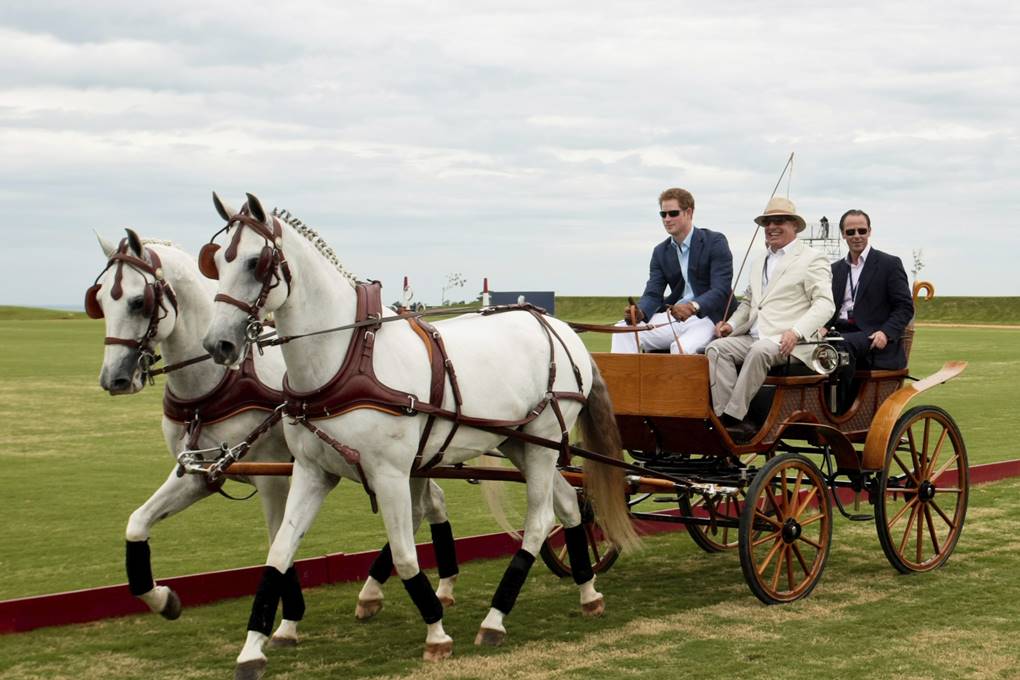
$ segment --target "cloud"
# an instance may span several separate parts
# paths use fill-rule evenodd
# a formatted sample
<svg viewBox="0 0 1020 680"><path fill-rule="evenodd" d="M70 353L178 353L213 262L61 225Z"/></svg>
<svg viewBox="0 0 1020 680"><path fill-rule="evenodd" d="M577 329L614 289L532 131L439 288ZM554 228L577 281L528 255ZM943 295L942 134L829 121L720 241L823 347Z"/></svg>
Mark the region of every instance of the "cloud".
<svg viewBox="0 0 1020 680"><path fill-rule="evenodd" d="M208 198L213 188L235 202L249 190L270 204L284 206L318 229L352 270L381 279L393 294L406 273L423 299L435 301L447 273L460 271L479 287L483 275L497 288L554 289L565 294L631 294L642 290L651 246L663 237L654 199L667 185L691 188L697 199L696 223L725 232L739 260L751 234L750 219L763 206L790 151L796 151L791 194L809 220L863 206L876 221L876 244L909 259L911 249L924 248L942 294L1020 293L1007 260L1020 187L1017 125L1017 8L1004 2L965 7L797 2L777 7L742 1L722 8L694 3L463 3L388 2L352 6L306 0L287 6L185 0L177 3L45 2L5 9L0 22L0 180L4 202L3 303L72 304L100 264L89 229L96 226L111 236L125 224L196 249L218 226ZM57 279L38 266L40 256L64 274Z"/></svg>

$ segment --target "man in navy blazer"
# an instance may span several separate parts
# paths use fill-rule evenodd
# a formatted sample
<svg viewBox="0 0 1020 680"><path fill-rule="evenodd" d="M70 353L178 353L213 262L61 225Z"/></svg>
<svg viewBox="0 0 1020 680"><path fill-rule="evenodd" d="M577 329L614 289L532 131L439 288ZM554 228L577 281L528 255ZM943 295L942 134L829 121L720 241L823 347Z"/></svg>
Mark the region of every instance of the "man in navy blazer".
<svg viewBox="0 0 1020 680"><path fill-rule="evenodd" d="M859 369L900 369L906 367L907 361L901 341L905 328L914 316L914 305L906 274L900 258L872 248L869 243L871 231L870 217L862 210L849 210L840 218L840 231L849 248L849 256L831 264L833 277L832 288L837 311L828 325L843 336Z"/></svg>
<svg viewBox="0 0 1020 680"><path fill-rule="evenodd" d="M649 277L634 314L634 321L643 321L659 327L636 333L613 334L612 352L636 352L639 337L642 350L669 349L673 353L697 353L714 338L714 324L722 318L731 288L732 256L725 236L717 232L695 227L693 223L694 198L687 190L670 187L659 196L660 216L669 237L654 248L649 267ZM616 325L623 326L631 321L631 308L625 309L625 320ZM669 295L664 294L668 285Z"/></svg>

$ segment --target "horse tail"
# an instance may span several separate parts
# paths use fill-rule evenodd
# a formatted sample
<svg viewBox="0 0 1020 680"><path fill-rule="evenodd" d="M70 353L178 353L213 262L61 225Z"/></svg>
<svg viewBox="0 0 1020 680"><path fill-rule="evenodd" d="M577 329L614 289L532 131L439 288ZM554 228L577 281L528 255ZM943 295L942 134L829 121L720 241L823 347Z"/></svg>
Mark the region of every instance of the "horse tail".
<svg viewBox="0 0 1020 680"><path fill-rule="evenodd" d="M640 540L631 520L625 494L625 474L622 468L586 459L584 463L584 489L594 508L596 520L607 538L621 550L633 549L640 546ZM592 386L587 398L587 403L579 415L579 424L585 448L617 460L623 460L622 443L608 391L597 366L592 363Z"/></svg>

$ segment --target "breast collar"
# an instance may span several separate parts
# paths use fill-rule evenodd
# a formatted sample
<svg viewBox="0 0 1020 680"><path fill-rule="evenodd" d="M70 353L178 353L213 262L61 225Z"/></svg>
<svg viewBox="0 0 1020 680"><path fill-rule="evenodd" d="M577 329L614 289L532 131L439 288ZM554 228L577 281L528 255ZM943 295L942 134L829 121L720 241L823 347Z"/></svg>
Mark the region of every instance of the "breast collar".
<svg viewBox="0 0 1020 680"><path fill-rule="evenodd" d="M168 386L164 389L163 409L164 415L170 420L181 423L191 423L198 421L204 425L216 423L248 410L272 411L285 401L284 392L267 387L258 377L255 371L253 354L249 352L237 370L227 370L219 384L208 393L195 399L182 399L176 396Z"/></svg>
<svg viewBox="0 0 1020 680"><path fill-rule="evenodd" d="M374 372L373 357L375 338L381 324L371 324L355 329L340 369L326 384L310 392L299 392L290 387L288 376L284 376L283 389L287 404L286 412L290 417L313 419L331 418L356 409L369 408L395 415L416 415L421 404L415 395L388 387L380 382ZM419 317L408 318L408 323L424 342L429 356L432 374L429 405L439 409L443 399L448 361L441 337L436 329ZM356 285L357 305L355 322L382 318L381 284L377 281Z"/></svg>

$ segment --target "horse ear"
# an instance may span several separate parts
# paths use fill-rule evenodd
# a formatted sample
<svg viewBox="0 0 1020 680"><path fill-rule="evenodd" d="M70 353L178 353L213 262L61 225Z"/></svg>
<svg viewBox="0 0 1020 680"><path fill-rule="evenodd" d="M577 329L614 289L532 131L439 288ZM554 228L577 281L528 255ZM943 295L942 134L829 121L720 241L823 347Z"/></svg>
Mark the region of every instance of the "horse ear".
<svg viewBox="0 0 1020 680"><path fill-rule="evenodd" d="M107 241L97 232L93 230L100 245L105 255L109 259L115 253L117 249L115 245L112 244Z"/></svg>
<svg viewBox="0 0 1020 680"><path fill-rule="evenodd" d="M218 213L224 220L229 222L230 220L236 213L232 208L222 201L215 191L213 194L214 205Z"/></svg>
<svg viewBox="0 0 1020 680"><path fill-rule="evenodd" d="M138 257L142 257L142 246L141 239L135 231L127 227L125 230L127 234L129 247Z"/></svg>
<svg viewBox="0 0 1020 680"><path fill-rule="evenodd" d="M247 193L248 203L249 208L253 217L263 223L268 223L266 213L259 199L250 193Z"/></svg>

